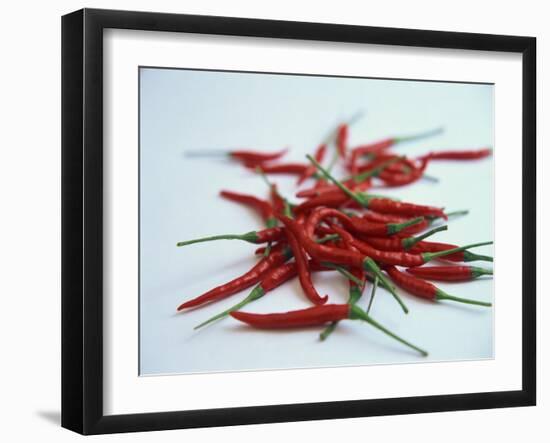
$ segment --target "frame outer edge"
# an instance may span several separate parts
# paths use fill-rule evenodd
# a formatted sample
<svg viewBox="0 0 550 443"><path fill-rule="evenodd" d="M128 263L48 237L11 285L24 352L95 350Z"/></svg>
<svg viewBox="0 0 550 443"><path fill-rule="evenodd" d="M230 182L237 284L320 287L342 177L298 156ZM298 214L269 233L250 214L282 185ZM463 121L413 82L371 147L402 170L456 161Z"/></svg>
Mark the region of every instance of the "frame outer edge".
<svg viewBox="0 0 550 443"><path fill-rule="evenodd" d="M536 159L537 155L536 134L536 38L529 38L522 55L523 81L522 89L523 101L522 126L523 162L522 180L523 193L522 210L523 216L522 225L523 248L522 253L523 257L522 270L523 277L522 334L522 350L523 354L522 377L523 390L527 397L528 405L536 405L537 369L536 320L536 299L537 289L536 285L537 245L537 221L536 194L537 180Z"/></svg>
<svg viewBox="0 0 550 443"><path fill-rule="evenodd" d="M84 400L83 393L83 290L83 202L82 198L83 186L83 155L82 148L84 116L83 111L83 11L77 11L62 17L62 40L61 44L62 60L62 147L62 260L61 264L62 270L62 340L61 344L62 356L61 423L63 427L82 434L84 425L83 420Z"/></svg>
<svg viewBox="0 0 550 443"><path fill-rule="evenodd" d="M527 277L535 277L535 257L536 231L525 227L535 227L536 155L536 101L536 42L535 38L417 30L235 18L89 9L85 9L63 17L62 26L62 273L62 426L84 434L127 432L311 420L524 406L535 404L536 388L535 298L531 296L537 288ZM523 296L523 390L516 391L316 403L183 411L107 416L103 416L102 269L103 240L102 221L102 136L103 50L102 33L104 28L111 28L296 39L514 52L523 53Z"/></svg>

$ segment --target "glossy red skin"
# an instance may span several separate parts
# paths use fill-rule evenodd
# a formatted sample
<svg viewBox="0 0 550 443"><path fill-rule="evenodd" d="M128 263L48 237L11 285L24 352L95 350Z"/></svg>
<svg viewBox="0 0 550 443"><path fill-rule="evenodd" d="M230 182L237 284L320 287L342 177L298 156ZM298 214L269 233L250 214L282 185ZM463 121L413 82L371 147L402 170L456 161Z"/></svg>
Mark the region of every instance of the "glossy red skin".
<svg viewBox="0 0 550 443"><path fill-rule="evenodd" d="M408 219L406 218L393 215L383 214L372 211L369 210L360 216L360 217L372 222L381 223L400 223L404 222Z"/></svg>
<svg viewBox="0 0 550 443"><path fill-rule="evenodd" d="M287 245L279 244L272 249L270 254L262 259L246 273L222 285L218 286L195 298L181 304L177 309L179 311L188 308L199 306L204 304L222 299L241 291L258 283L265 274L272 269L286 262L291 256L285 248Z"/></svg>
<svg viewBox="0 0 550 443"><path fill-rule="evenodd" d="M321 297L318 293L313 284L309 270L307 257L305 252L292 232L287 229L287 239L294 255L295 260L298 272L299 280L302 288L308 299L314 304L319 305L326 303L328 299L328 296Z"/></svg>
<svg viewBox="0 0 550 443"><path fill-rule="evenodd" d="M281 313L263 314L248 313L239 311L234 311L229 314L233 317L238 320L256 328L269 329L282 329L303 327L321 325L330 322L338 321L349 318L349 306L346 304L328 304L325 305Z"/></svg>
<svg viewBox="0 0 550 443"><path fill-rule="evenodd" d="M309 218L305 226L302 226L295 221L283 215L278 215L278 219L294 234L299 242L304 248L310 256L320 262L330 262L336 264L342 264L354 267L362 268L364 256L358 252L346 250L331 246L316 243L313 238L315 227L314 225L310 231L310 227Z"/></svg>
<svg viewBox="0 0 550 443"><path fill-rule="evenodd" d="M285 209L285 203L284 201L278 192L277 185L273 183L270 187L270 196L273 208L274 213L283 213Z"/></svg>
<svg viewBox="0 0 550 443"><path fill-rule="evenodd" d="M257 165L263 162L275 160L283 156L287 152L287 148L283 150L271 153L266 153L254 151L240 150L232 151L228 154L233 158L249 164L255 164Z"/></svg>
<svg viewBox="0 0 550 443"><path fill-rule="evenodd" d="M271 165L267 165L261 164L260 166L263 172L267 174L295 174L302 175L309 165L304 163L282 163L280 164ZM250 169L255 169L259 165L245 163L245 166Z"/></svg>
<svg viewBox="0 0 550 443"><path fill-rule="evenodd" d="M420 266L426 262L420 254L411 254L406 252L386 251L382 251L374 248L370 245L355 238L348 232L337 226L333 226L334 231L345 241L348 246L352 246L358 250L361 253L380 263L389 265L410 266Z"/></svg>
<svg viewBox="0 0 550 443"><path fill-rule="evenodd" d="M392 280L396 285L408 292L416 296L434 301L436 300L436 296L437 288L432 284L424 280L400 271L393 266L387 266L385 269Z"/></svg>
<svg viewBox="0 0 550 443"><path fill-rule="evenodd" d="M358 146L352 149L352 156L357 157L368 154L379 153L389 148L395 144L395 138L388 138L372 143Z"/></svg>
<svg viewBox="0 0 550 443"><path fill-rule="evenodd" d="M268 272L262 280L260 284L265 293L272 290L295 277L298 273L296 262L290 262L281 265ZM311 272L328 271L331 269L321 266L317 261L309 260L308 266Z"/></svg>
<svg viewBox="0 0 550 443"><path fill-rule="evenodd" d="M492 154L492 149L486 148L487 149L474 150L452 151L443 151L432 153L434 152L430 153L423 157L429 160L474 160L484 158Z"/></svg>
<svg viewBox="0 0 550 443"><path fill-rule="evenodd" d="M409 273L417 277L423 278L431 280L451 282L464 282L473 280L475 277L472 273L471 267L467 266L431 266L429 267L424 267L412 268L405 270Z"/></svg>
<svg viewBox="0 0 550 443"><path fill-rule="evenodd" d="M368 201L368 209L385 214L391 214L410 217L425 216L432 216L441 217L447 220L447 217L441 208L434 207L403 202L380 198L374 198Z"/></svg>
<svg viewBox="0 0 550 443"><path fill-rule="evenodd" d="M322 219L331 217L337 219L349 230L366 235L372 235L383 236L388 235L388 228L387 224L369 222L369 221L356 217L349 217L336 209L320 207L312 211L306 224L316 226ZM313 230L310 226L308 229Z"/></svg>
<svg viewBox="0 0 550 443"><path fill-rule="evenodd" d="M264 221L274 217L274 210L271 204L268 202L251 195L238 193L226 190L222 190L220 194L223 198L246 205L254 209L260 213Z"/></svg>
<svg viewBox="0 0 550 443"><path fill-rule="evenodd" d="M383 171L379 176L384 182L385 186L392 187L404 186L415 182L421 178L426 168L428 163L428 159L423 159L421 165L417 166L412 163L412 169L408 172L390 173L390 171Z"/></svg>
<svg viewBox="0 0 550 443"><path fill-rule="evenodd" d="M362 238L364 241L374 248L384 251L404 251L403 242L403 237L388 237L390 238L382 237L378 237L370 236Z"/></svg>
<svg viewBox="0 0 550 443"><path fill-rule="evenodd" d="M269 228L257 231L256 232L257 238L255 243L261 243L272 242L280 240L285 238L285 233L282 227L276 227L274 228Z"/></svg>
<svg viewBox="0 0 550 443"><path fill-rule="evenodd" d="M343 124L338 127L336 139L336 146L340 157L345 158L347 149L347 145L348 135L349 129L347 124Z"/></svg>
<svg viewBox="0 0 550 443"><path fill-rule="evenodd" d="M332 193L340 195L344 195L346 194L337 187L336 185L326 184L320 187L315 187L303 190L296 193L296 197L303 198L308 198L317 197L325 195ZM369 177L367 179L357 184L353 179L346 180L343 184L349 188L355 191L365 191L371 187L372 181ZM319 179L317 183L321 182Z"/></svg>
<svg viewBox="0 0 550 443"><path fill-rule="evenodd" d="M456 245L436 242L422 241L414 245L409 251L413 253L434 252L439 252L459 247ZM464 251L460 251L443 257L444 261L445 260L456 262L464 262Z"/></svg>

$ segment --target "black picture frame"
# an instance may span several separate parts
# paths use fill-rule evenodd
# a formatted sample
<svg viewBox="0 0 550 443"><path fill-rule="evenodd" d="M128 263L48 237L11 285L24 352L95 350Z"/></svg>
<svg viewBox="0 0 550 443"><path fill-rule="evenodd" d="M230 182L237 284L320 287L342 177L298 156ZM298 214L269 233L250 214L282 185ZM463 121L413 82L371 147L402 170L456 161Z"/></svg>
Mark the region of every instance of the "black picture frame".
<svg viewBox="0 0 550 443"><path fill-rule="evenodd" d="M62 426L82 434L95 434L326 419L525 406L536 405L536 104L536 38L527 37L432 31L207 16L83 9L64 16L62 20ZM103 147L103 97L103 30L108 28L307 40L506 52L522 54L523 77L522 118L522 197L523 242L522 321L522 390L512 391L313 403L117 415L103 415L102 273L103 263Z"/></svg>

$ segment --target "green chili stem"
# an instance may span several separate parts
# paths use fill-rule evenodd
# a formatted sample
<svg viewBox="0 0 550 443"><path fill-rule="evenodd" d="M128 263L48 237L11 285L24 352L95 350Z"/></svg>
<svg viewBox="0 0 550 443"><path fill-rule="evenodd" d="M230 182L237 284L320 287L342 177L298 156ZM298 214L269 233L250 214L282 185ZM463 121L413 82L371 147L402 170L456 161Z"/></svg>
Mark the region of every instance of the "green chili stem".
<svg viewBox="0 0 550 443"><path fill-rule="evenodd" d="M355 319L362 320L368 323L387 335L398 341L406 346L415 350L424 356L428 356L428 352L420 348L397 335L376 321L366 313L356 306L351 305L350 310L349 319Z"/></svg>
<svg viewBox="0 0 550 443"><path fill-rule="evenodd" d="M471 272L473 277L476 278L477 278L484 275L493 275L493 270L491 269L482 268L478 267L471 267Z"/></svg>
<svg viewBox="0 0 550 443"><path fill-rule="evenodd" d="M485 255L481 255L473 253L469 251L464 251L464 260L465 262L476 261L485 261L492 262L494 261L493 257Z"/></svg>
<svg viewBox="0 0 550 443"><path fill-rule="evenodd" d="M375 274L379 278L383 285L392 295L401 307L405 313L409 313L408 309L403 301L397 293L395 288L383 274L378 266L372 258L368 257L363 261L363 267L367 270L369 270Z"/></svg>
<svg viewBox="0 0 550 443"><path fill-rule="evenodd" d="M348 300L348 304L353 305L361 298L362 294L362 289L358 286L350 286ZM334 331L336 327L339 322L335 321L330 324L321 332L320 336L320 340L323 341L327 339L330 334Z"/></svg>
<svg viewBox="0 0 550 443"><path fill-rule="evenodd" d="M258 284L251 292L247 297L240 302L234 305L228 309L214 316L198 325L193 328L196 330L213 322L228 316L232 312L238 310L246 305L251 302L257 299L262 297L265 293L262 287Z"/></svg>
<svg viewBox="0 0 550 443"><path fill-rule="evenodd" d="M363 287L364 283L350 272L342 266L327 262L321 262L321 266L322 265L328 268L334 269L344 276L348 279L351 280L358 285L358 286Z"/></svg>
<svg viewBox="0 0 550 443"><path fill-rule="evenodd" d="M387 233L391 235L391 234L395 234L406 228L416 224L420 223L425 219L422 217L416 217L416 218L400 223L388 223L387 226Z"/></svg>
<svg viewBox="0 0 550 443"><path fill-rule="evenodd" d="M180 247L192 244L211 241L220 240L241 240L253 243L257 240L257 235L255 231L253 231L243 234L235 234L219 235L207 237L200 238L191 240L178 242L176 246Z"/></svg>
<svg viewBox="0 0 550 443"><path fill-rule="evenodd" d="M423 174L422 177L424 179L431 182L438 183L440 180L436 177L427 174Z"/></svg>
<svg viewBox="0 0 550 443"><path fill-rule="evenodd" d="M367 201L362 198L362 196L352 191L342 183L335 178L315 160L312 156L308 154L306 156L311 163L316 166L319 171L329 180L333 183L349 197L353 199L357 202L362 206L367 206Z"/></svg>
<svg viewBox="0 0 550 443"><path fill-rule="evenodd" d="M380 277L376 276L374 278L373 286L370 297L368 305L366 312L367 314L370 312L375 295L377 286L379 285L379 278Z"/></svg>
<svg viewBox="0 0 550 443"><path fill-rule="evenodd" d="M339 322L333 322L327 326L321 333L320 336L319 335L321 341L325 341L328 337L335 329L338 323Z"/></svg>
<svg viewBox="0 0 550 443"><path fill-rule="evenodd" d="M394 139L394 143L398 143L414 141L421 139L426 138L433 136L438 135L444 131L444 127L439 127L422 133L414 134L406 136L396 137Z"/></svg>
<svg viewBox="0 0 550 443"><path fill-rule="evenodd" d="M351 177L344 179L346 181L351 178L356 183L360 183L369 178L377 175L390 165L402 160L406 158L405 157L400 157L387 160L377 167L373 169Z"/></svg>
<svg viewBox="0 0 550 443"><path fill-rule="evenodd" d="M444 225L435 228L421 235L414 237L408 237L402 240L403 249L407 250L411 248L416 244L421 241L433 235L438 232L444 231L448 229L448 225Z"/></svg>
<svg viewBox="0 0 550 443"><path fill-rule="evenodd" d="M481 306L487 307L491 307L492 303L468 299L463 298L450 295L446 293L440 289L437 289L436 293L435 300L439 301L440 300L450 300L462 303Z"/></svg>
<svg viewBox="0 0 550 443"><path fill-rule="evenodd" d="M451 217L461 215L466 215L470 212L467 210L457 210L459 211L455 211L444 213L448 218ZM443 217L440 216L427 216L425 217L432 221Z"/></svg>
<svg viewBox="0 0 550 443"><path fill-rule="evenodd" d="M230 154L227 150L223 150L219 149L220 150L207 150L185 151L184 154L187 157L193 158L198 157L217 157L230 156Z"/></svg>
<svg viewBox="0 0 550 443"><path fill-rule="evenodd" d="M492 240L487 242L477 243L464 246L443 251L427 253L423 253L421 254L425 262L431 261L436 258L452 254L458 252L465 251L466 249L493 244Z"/></svg>

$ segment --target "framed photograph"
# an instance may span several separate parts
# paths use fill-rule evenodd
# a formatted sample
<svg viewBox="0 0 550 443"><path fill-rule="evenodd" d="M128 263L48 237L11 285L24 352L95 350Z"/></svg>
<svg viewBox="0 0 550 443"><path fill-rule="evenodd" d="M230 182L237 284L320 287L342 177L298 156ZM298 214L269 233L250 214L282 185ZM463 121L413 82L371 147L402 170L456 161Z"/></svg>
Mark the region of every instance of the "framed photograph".
<svg viewBox="0 0 550 443"><path fill-rule="evenodd" d="M536 399L536 157L535 78L536 42L535 38L236 18L84 9L62 17L62 426L83 434L95 434L535 405Z"/></svg>

